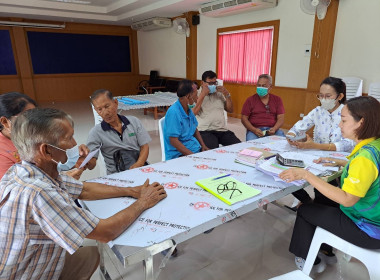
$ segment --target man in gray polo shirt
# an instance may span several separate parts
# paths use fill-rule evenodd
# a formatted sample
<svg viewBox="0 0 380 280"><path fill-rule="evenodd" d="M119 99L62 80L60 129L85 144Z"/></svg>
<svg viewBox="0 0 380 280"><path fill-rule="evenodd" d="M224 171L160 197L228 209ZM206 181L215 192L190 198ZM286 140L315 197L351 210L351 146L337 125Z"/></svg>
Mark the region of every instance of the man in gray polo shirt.
<svg viewBox="0 0 380 280"><path fill-rule="evenodd" d="M111 174L117 172L113 154L117 151L122 150L134 151L137 152L138 157L135 163L129 169L140 167L145 164L149 154L149 148L148 144L151 140L149 135L142 125L138 118L131 116L126 117L122 115L117 114L118 100L113 98L112 93L107 90L101 89L94 92L90 98L92 103L97 113L104 119L101 123L92 128L89 134L87 142L87 147L92 151L100 147L101 152L104 158L107 170L107 174ZM95 168L96 163L96 158L93 158L89 163L89 169Z"/></svg>
<svg viewBox="0 0 380 280"><path fill-rule="evenodd" d="M224 146L235 144L241 142L232 131L228 130L226 121L224 115L226 110L229 113L233 113L233 105L230 94L225 87L217 85L217 76L215 72L211 71L207 71L202 74L202 86L198 93L198 99L196 105L192 110L196 116L198 123L198 129L206 146L210 149L218 148L220 144Z"/></svg>

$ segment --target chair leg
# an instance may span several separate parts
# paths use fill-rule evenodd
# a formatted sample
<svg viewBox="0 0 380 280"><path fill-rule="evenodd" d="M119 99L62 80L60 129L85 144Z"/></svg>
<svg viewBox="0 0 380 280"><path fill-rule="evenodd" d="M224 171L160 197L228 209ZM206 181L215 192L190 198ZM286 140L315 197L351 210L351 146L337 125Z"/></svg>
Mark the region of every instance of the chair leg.
<svg viewBox="0 0 380 280"><path fill-rule="evenodd" d="M320 228L317 227L316 231L315 231L313 239L308 253L307 258L304 265L303 270L302 270L304 274L309 275L314 264L316 258L321 246L322 242L322 238L320 238Z"/></svg>

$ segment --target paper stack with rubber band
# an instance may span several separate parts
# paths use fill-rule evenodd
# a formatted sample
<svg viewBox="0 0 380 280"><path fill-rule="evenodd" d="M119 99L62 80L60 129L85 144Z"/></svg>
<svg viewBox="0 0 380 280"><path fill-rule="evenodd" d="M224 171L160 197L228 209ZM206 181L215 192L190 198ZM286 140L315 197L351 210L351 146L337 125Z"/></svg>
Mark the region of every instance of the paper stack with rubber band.
<svg viewBox="0 0 380 280"><path fill-rule="evenodd" d="M249 186L246 184L235 179L228 174L219 174L219 175L197 181L196 184L209 192L221 200L229 205L248 199L257 195L261 193L261 191Z"/></svg>

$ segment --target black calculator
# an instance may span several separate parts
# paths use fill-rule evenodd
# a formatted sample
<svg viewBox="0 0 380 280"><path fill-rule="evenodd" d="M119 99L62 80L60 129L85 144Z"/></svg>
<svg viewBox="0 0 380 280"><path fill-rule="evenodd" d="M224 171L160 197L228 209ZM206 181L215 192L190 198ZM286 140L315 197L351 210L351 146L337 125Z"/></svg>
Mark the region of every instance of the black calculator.
<svg viewBox="0 0 380 280"><path fill-rule="evenodd" d="M277 154L276 156L276 160L282 165L286 166L297 167L304 168L305 166L304 162L302 160L290 159L282 157L280 154Z"/></svg>

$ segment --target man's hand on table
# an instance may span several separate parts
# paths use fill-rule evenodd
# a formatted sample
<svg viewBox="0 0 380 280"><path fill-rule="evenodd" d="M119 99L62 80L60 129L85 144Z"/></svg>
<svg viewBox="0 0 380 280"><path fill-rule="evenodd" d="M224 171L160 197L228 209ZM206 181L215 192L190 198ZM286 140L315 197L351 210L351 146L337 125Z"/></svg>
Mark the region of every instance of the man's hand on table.
<svg viewBox="0 0 380 280"><path fill-rule="evenodd" d="M149 184L149 180L147 179L143 185L136 187L132 188L136 190L136 198L138 198L138 202L145 208L143 209L148 209L152 207L158 203L158 202L167 197L166 191L165 190L163 186L156 182Z"/></svg>
<svg viewBox="0 0 380 280"><path fill-rule="evenodd" d="M201 150L202 152L205 151L209 150L209 149L206 145L202 145L204 146L201 146Z"/></svg>

